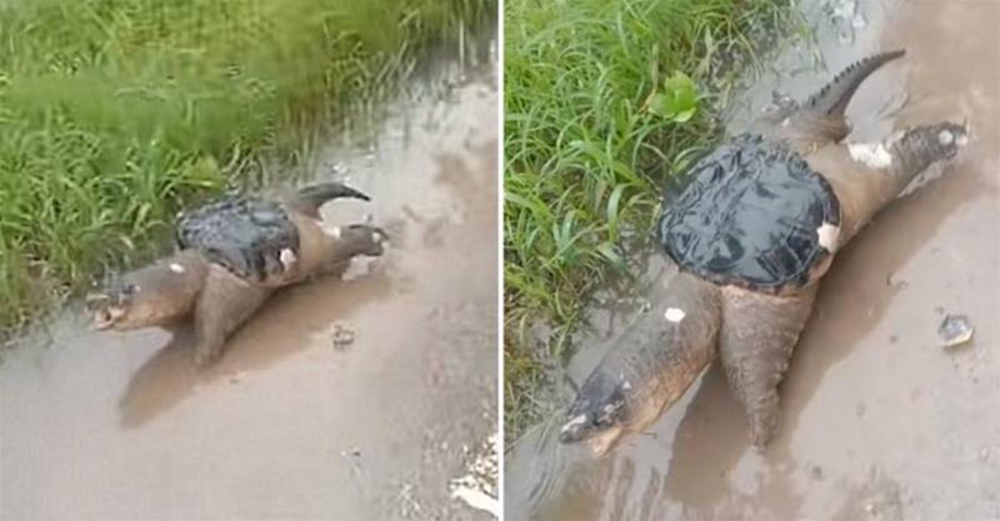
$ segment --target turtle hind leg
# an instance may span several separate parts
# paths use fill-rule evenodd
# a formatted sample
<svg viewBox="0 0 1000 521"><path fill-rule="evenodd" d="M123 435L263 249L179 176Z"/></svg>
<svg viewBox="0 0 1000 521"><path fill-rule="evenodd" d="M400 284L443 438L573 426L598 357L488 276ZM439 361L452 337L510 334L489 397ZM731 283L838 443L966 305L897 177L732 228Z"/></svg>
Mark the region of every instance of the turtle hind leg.
<svg viewBox="0 0 1000 521"><path fill-rule="evenodd" d="M194 353L196 365L200 367L207 366L219 358L228 337L259 309L273 290L248 283L220 266L212 265L194 310L196 342Z"/></svg>
<svg viewBox="0 0 1000 521"><path fill-rule="evenodd" d="M750 424L753 443L759 448L765 447L777 430L779 415L778 387L787 369L795 346L813 306L816 290L815 285L794 296L772 296L730 287L723 289L722 308L723 317L719 345L720 359L731 389L743 408Z"/></svg>

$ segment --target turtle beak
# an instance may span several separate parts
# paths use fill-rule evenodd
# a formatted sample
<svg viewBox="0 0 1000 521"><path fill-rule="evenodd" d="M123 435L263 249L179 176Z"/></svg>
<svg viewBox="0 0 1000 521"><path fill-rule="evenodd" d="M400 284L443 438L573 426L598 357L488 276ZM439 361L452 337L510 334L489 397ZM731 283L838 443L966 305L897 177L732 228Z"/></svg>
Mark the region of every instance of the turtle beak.
<svg viewBox="0 0 1000 521"><path fill-rule="evenodd" d="M112 299L107 295L101 294L92 294L87 297L86 302L86 306L91 317L91 329L101 331L111 329L119 319L125 315L126 311L123 307L114 304Z"/></svg>
<svg viewBox="0 0 1000 521"><path fill-rule="evenodd" d="M591 422L585 413L577 416L565 422L560 429L559 434L559 442L566 444L573 443L581 441L587 437L589 433L587 433L585 427Z"/></svg>
<svg viewBox="0 0 1000 521"><path fill-rule="evenodd" d="M602 456L610 450L622 433L622 426L619 422L595 428L592 417L585 412L565 421L560 429L558 438L561 444L583 444L594 456Z"/></svg>

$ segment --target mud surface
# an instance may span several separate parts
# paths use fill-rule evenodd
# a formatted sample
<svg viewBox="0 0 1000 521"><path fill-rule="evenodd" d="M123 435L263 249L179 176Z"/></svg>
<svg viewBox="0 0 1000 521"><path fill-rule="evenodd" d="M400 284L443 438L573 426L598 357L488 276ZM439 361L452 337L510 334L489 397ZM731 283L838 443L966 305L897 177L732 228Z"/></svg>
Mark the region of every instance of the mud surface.
<svg viewBox="0 0 1000 521"><path fill-rule="evenodd" d="M331 224L362 221L367 212L392 235L386 257L355 268L345 280L322 279L278 296L229 343L221 363L205 372L195 371L188 343L159 329L125 334L90 332L76 310L13 349L0 369L0 519L419 519L479 520L492 518L450 497L449 480L466 474L475 448L496 432L497 230L497 88L491 66L458 81L450 74L448 88L427 89L394 105L374 140L330 147L319 177L334 175L373 196L373 203L339 202L323 208Z"/></svg>
<svg viewBox="0 0 1000 521"><path fill-rule="evenodd" d="M868 140L913 123L969 119L974 139L959 161L910 197L894 203L842 251L824 281L814 313L801 340L782 388L782 422L778 436L763 454L750 448L747 426L718 366L712 366L684 397L646 433L627 438L604 459L593 460L576 447L558 445L553 424L533 428L507 456L507 515L511 520L780 519L1000 519L1000 418L996 398L1000 389L1000 158L1000 46L995 45L1000 3L992 0L920 1L859 1L852 38L845 38L814 3L803 8L819 26L819 48L830 72L806 71L808 52L789 52L777 61L774 72L748 93L748 106L759 108L776 85L801 98L851 61L877 50L906 47L909 55L868 79L847 111L856 125L852 139ZM633 310L596 313L598 330L566 369L572 379L580 383L600 358L604 344ZM966 314L977 330L971 343L945 350L937 331L946 314Z"/></svg>

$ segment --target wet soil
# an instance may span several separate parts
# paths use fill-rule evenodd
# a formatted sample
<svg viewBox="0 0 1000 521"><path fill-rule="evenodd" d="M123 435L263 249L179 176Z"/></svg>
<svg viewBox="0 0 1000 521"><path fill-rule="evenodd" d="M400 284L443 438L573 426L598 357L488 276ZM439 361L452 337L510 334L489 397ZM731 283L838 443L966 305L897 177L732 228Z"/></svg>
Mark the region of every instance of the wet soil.
<svg viewBox="0 0 1000 521"><path fill-rule="evenodd" d="M448 74L448 88L433 88L398 102L370 141L348 136L325 152L319 177L336 175L373 196L373 203L341 202L323 208L330 225L362 221L368 213L391 234L386 257L354 267L343 280L322 279L280 294L230 341L221 363L205 371L195 370L188 340L156 329L125 334L91 332L77 309L18 343L0 368L0 519L445 519L474 520L492 517L450 497L449 480L465 475L478 446L496 431L498 281L497 132L498 92L492 66L483 71Z"/></svg>
<svg viewBox="0 0 1000 521"><path fill-rule="evenodd" d="M528 432L507 455L507 518L512 520L781 519L1000 519L1000 415L995 404L1000 387L1000 111L1000 48L995 42L1000 3L991 0L858 2L863 20L847 45L824 17L820 3L806 3L805 13L818 24L818 45L829 72L808 70L810 52L793 50L778 58L771 73L747 93L747 106L759 109L777 85L800 99L851 62L875 51L906 47L907 56L868 79L847 111L855 125L854 140L873 139L907 125L941 120L970 121L974 140L957 161L908 198L896 201L841 252L823 283L816 308L802 337L781 391L783 417L778 436L762 454L750 447L747 426L718 366L713 365L677 404L646 432L627 438L602 459L594 459L578 447L560 445L555 439L555 419ZM621 309L595 311L597 330L565 369L572 379L581 383L635 309L626 305ZM976 329L972 342L945 350L937 329L947 314L966 314ZM669 276L654 258L651 277Z"/></svg>

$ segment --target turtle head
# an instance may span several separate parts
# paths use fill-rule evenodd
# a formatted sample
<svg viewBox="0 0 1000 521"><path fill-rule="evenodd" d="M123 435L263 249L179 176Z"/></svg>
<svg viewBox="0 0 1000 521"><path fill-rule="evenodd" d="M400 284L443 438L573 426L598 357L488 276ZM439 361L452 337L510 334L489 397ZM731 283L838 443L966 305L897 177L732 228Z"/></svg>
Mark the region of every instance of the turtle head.
<svg viewBox="0 0 1000 521"><path fill-rule="evenodd" d="M141 315L141 299L136 298L141 291L140 287L121 278L115 276L111 281L105 284L102 288L87 295L86 300L86 308L91 318L93 328L99 330L118 329L116 330L131 329L130 325L136 322L136 317ZM140 302L140 306L134 306L134 302Z"/></svg>
<svg viewBox="0 0 1000 521"><path fill-rule="evenodd" d="M588 378L580 389L576 398L568 410L559 433L560 442L566 444L586 442L595 453L603 455L624 431L629 418L628 395L631 387L628 381L621 377L602 370L599 366Z"/></svg>
<svg viewBox="0 0 1000 521"><path fill-rule="evenodd" d="M122 331L156 326L170 327L190 315L207 276L210 264L201 253L195 250L186 250L130 272L110 275L105 283L86 297L86 309L91 319L93 328L99 330L115 330Z"/></svg>

